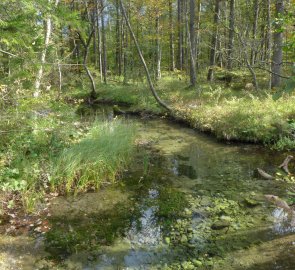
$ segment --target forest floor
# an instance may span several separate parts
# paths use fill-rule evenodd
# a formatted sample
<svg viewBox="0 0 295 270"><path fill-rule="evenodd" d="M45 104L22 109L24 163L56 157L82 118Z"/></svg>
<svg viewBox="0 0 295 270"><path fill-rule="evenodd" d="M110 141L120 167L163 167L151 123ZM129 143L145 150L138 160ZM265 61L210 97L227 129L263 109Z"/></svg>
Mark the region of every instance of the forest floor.
<svg viewBox="0 0 295 270"><path fill-rule="evenodd" d="M180 75L165 76L160 80L156 86L159 96L173 108L173 115L180 120L183 120L195 129L215 135L218 139L230 141L237 141L263 144L268 147L278 150L290 150L295 148L294 131L295 133L295 96L286 95L275 101L273 98L274 91L264 90L245 90L245 84L251 80L246 73L241 73L240 78L229 84L220 80L215 82L209 83L206 81L201 81L196 88L188 87L189 82ZM130 105L129 110L137 112L149 112L155 114L165 114L164 110L158 106L145 83L131 82L126 85L120 82L110 81L108 85L98 84L97 98L97 102L108 102L120 105ZM261 87L265 87L267 83L267 79L263 74L259 77ZM81 96L81 88L77 94L77 96Z"/></svg>

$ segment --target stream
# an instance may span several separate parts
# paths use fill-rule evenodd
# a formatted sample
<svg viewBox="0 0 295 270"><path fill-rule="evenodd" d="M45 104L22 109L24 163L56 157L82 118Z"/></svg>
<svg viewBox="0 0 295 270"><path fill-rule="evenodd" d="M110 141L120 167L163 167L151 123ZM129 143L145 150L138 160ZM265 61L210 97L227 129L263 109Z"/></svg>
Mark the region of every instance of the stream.
<svg viewBox="0 0 295 270"><path fill-rule="evenodd" d="M70 197L58 197L51 201L49 222L52 228L48 233L28 236L0 236L0 269L101 269L105 270L170 269L245 269L250 270L295 269L295 228L290 226L290 222L286 213L265 200L264 194L273 194L284 198L288 196L290 185L284 182L263 180L255 174L257 166L273 174L285 156L276 152L269 151L260 146L243 144L217 142L214 138L197 132L182 125L163 119L146 119L130 118L125 121L136 123L139 135L135 158L130 167L115 185L103 187L100 191ZM112 119L112 115L106 114L108 119Z"/></svg>

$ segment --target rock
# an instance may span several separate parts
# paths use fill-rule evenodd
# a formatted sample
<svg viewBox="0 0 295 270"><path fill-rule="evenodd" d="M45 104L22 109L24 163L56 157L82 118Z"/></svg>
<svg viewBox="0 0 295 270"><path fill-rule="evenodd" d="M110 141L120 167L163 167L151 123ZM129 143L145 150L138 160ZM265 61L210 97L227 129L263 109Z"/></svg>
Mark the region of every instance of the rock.
<svg viewBox="0 0 295 270"><path fill-rule="evenodd" d="M211 227L211 229L216 230L221 230L225 228L228 228L230 226L230 222L226 220L220 220L215 222L214 222Z"/></svg>

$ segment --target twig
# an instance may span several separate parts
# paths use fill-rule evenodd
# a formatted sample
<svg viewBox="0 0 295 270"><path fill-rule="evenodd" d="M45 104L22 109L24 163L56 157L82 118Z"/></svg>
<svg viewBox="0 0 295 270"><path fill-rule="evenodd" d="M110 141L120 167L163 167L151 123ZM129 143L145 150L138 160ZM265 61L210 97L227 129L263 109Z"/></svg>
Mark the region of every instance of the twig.
<svg viewBox="0 0 295 270"><path fill-rule="evenodd" d="M279 167L279 168L283 170L288 174L290 174L288 167L289 162L293 159L293 156L292 155L288 155L284 161Z"/></svg>

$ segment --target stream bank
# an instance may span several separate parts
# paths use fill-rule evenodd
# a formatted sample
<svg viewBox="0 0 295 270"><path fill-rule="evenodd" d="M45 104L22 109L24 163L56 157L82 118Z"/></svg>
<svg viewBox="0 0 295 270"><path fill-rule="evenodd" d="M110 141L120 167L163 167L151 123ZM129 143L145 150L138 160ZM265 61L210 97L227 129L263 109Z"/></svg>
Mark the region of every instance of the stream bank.
<svg viewBox="0 0 295 270"><path fill-rule="evenodd" d="M274 164L279 164L283 157L259 146L240 144L221 144L211 138L180 125L163 120L141 120L130 118L138 127L139 136L136 156L130 167L116 184L104 187L100 191L65 197L60 196L52 199L49 205L49 215L45 218L51 226L47 233L34 233L22 240L23 236L4 236L0 251L3 269L134 269L268 269L293 269L294 262L294 228L290 227L285 214L265 201L263 194L274 194L284 198L288 197L289 183L262 180L255 175L256 166L271 172L275 170ZM263 255L258 258L257 250Z"/></svg>

